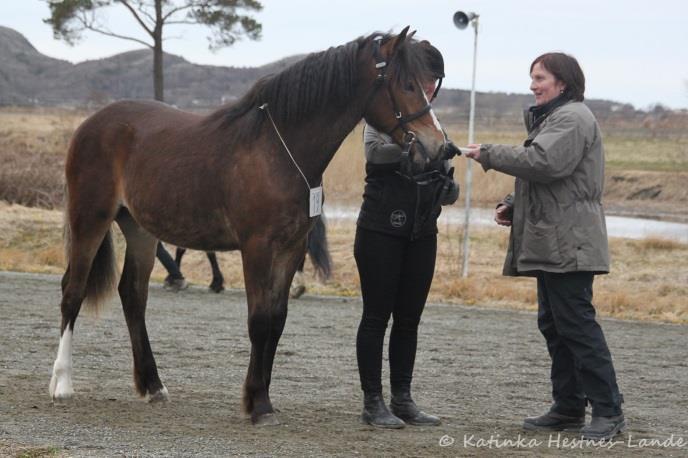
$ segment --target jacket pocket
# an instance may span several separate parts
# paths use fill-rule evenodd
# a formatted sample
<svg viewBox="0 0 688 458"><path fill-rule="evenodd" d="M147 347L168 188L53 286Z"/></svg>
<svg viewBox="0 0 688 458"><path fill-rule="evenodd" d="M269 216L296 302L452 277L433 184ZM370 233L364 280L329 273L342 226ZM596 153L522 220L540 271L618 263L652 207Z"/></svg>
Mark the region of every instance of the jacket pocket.
<svg viewBox="0 0 688 458"><path fill-rule="evenodd" d="M526 220L524 228L523 238L521 246L521 253L519 257L519 262L531 264L558 265L562 264L562 259L555 225L541 222L536 223Z"/></svg>
<svg viewBox="0 0 688 458"><path fill-rule="evenodd" d="M608 270L609 259L608 250L608 244L606 235L599 227L593 226L584 226L582 227L574 227L573 231L576 241L576 257L577 265L579 270L587 270L593 268L597 269Z"/></svg>

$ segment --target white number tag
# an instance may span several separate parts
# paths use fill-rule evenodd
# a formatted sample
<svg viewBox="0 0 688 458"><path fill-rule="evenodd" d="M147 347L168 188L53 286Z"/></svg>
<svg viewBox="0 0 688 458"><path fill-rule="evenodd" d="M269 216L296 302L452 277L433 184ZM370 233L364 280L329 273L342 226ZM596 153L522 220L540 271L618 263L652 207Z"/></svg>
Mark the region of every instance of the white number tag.
<svg viewBox="0 0 688 458"><path fill-rule="evenodd" d="M310 194L309 203L310 201L309 210L309 216L314 217L320 215L322 211L322 186L310 189Z"/></svg>

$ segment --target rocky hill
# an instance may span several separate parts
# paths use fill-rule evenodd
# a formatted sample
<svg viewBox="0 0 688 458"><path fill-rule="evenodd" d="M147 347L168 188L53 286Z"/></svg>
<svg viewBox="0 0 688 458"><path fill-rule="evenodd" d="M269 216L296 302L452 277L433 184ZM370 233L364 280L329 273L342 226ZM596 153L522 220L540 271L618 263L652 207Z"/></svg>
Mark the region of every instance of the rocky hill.
<svg viewBox="0 0 688 458"><path fill-rule="evenodd" d="M153 90L152 76L153 56L150 50L145 49L123 53L107 58L87 61L76 64L48 57L38 52L24 36L12 29L0 26L0 105L77 106L100 104L108 101L126 98L139 99L152 98ZM294 56L260 67L224 67L193 64L178 56L166 53L164 57L165 95L167 102L182 107L198 107L216 106L239 97L260 77L280 70L303 56Z"/></svg>

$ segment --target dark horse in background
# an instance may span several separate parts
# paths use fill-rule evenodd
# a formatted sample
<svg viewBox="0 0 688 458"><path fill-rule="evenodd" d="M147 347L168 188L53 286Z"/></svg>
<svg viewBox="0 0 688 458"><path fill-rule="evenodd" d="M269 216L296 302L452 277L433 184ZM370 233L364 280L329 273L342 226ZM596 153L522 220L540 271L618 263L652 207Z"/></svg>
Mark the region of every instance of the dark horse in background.
<svg viewBox="0 0 688 458"><path fill-rule="evenodd" d="M314 268L316 277L323 281L330 279L332 268L332 262L328 247L324 214L316 217L312 227L307 236L306 251L293 279L290 289L290 298L299 298L306 290L303 272L304 271L306 254L310 257ZM170 256L159 241L156 254L168 273L164 281L166 289L178 291L187 287L186 281L181 273L181 262L187 250L177 246L174 261ZM218 294L224 290L224 277L219 267L216 252L206 252L212 271L212 279L208 289ZM161 256L161 251L165 252Z"/></svg>
<svg viewBox="0 0 688 458"><path fill-rule="evenodd" d="M168 391L160 379L145 325L148 286L158 240L200 251L241 250L248 309L248 332L251 343L250 359L244 385L243 406L254 424L278 424L269 395L274 355L286 321L289 284L305 252L306 236L314 221L309 215L309 192L303 178L316 187L338 147L362 118L379 131L389 132L397 143L408 145L410 160L419 167L443 156L447 142L419 82L429 73L424 51L407 34L408 27L398 35L376 34L309 56L277 74L260 80L241 100L205 116L184 112L158 102L138 101L117 102L92 115L75 131L66 160L67 203L65 229L68 265L62 281L61 336L49 389L53 400L72 398L72 341L75 321L83 302L94 307L116 286L116 269L111 233L113 221L119 225L126 241L125 258L118 289L132 344L135 386L139 394L154 402L168 400ZM276 133L278 129L304 176L299 173ZM268 114L272 115L277 129L271 124Z"/></svg>

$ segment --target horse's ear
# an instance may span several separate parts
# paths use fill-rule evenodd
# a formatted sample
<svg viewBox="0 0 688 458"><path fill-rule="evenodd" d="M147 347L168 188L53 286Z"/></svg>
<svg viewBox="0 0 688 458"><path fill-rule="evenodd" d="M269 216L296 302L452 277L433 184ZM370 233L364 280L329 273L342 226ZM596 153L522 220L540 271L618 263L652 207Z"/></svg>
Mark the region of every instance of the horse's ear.
<svg viewBox="0 0 688 458"><path fill-rule="evenodd" d="M413 38L417 31L415 30L414 30L406 36L406 40L411 40Z"/></svg>
<svg viewBox="0 0 688 458"><path fill-rule="evenodd" d="M394 41L392 47L391 55L395 54L399 47L407 38L407 34L410 27L411 26L407 26L393 39Z"/></svg>

